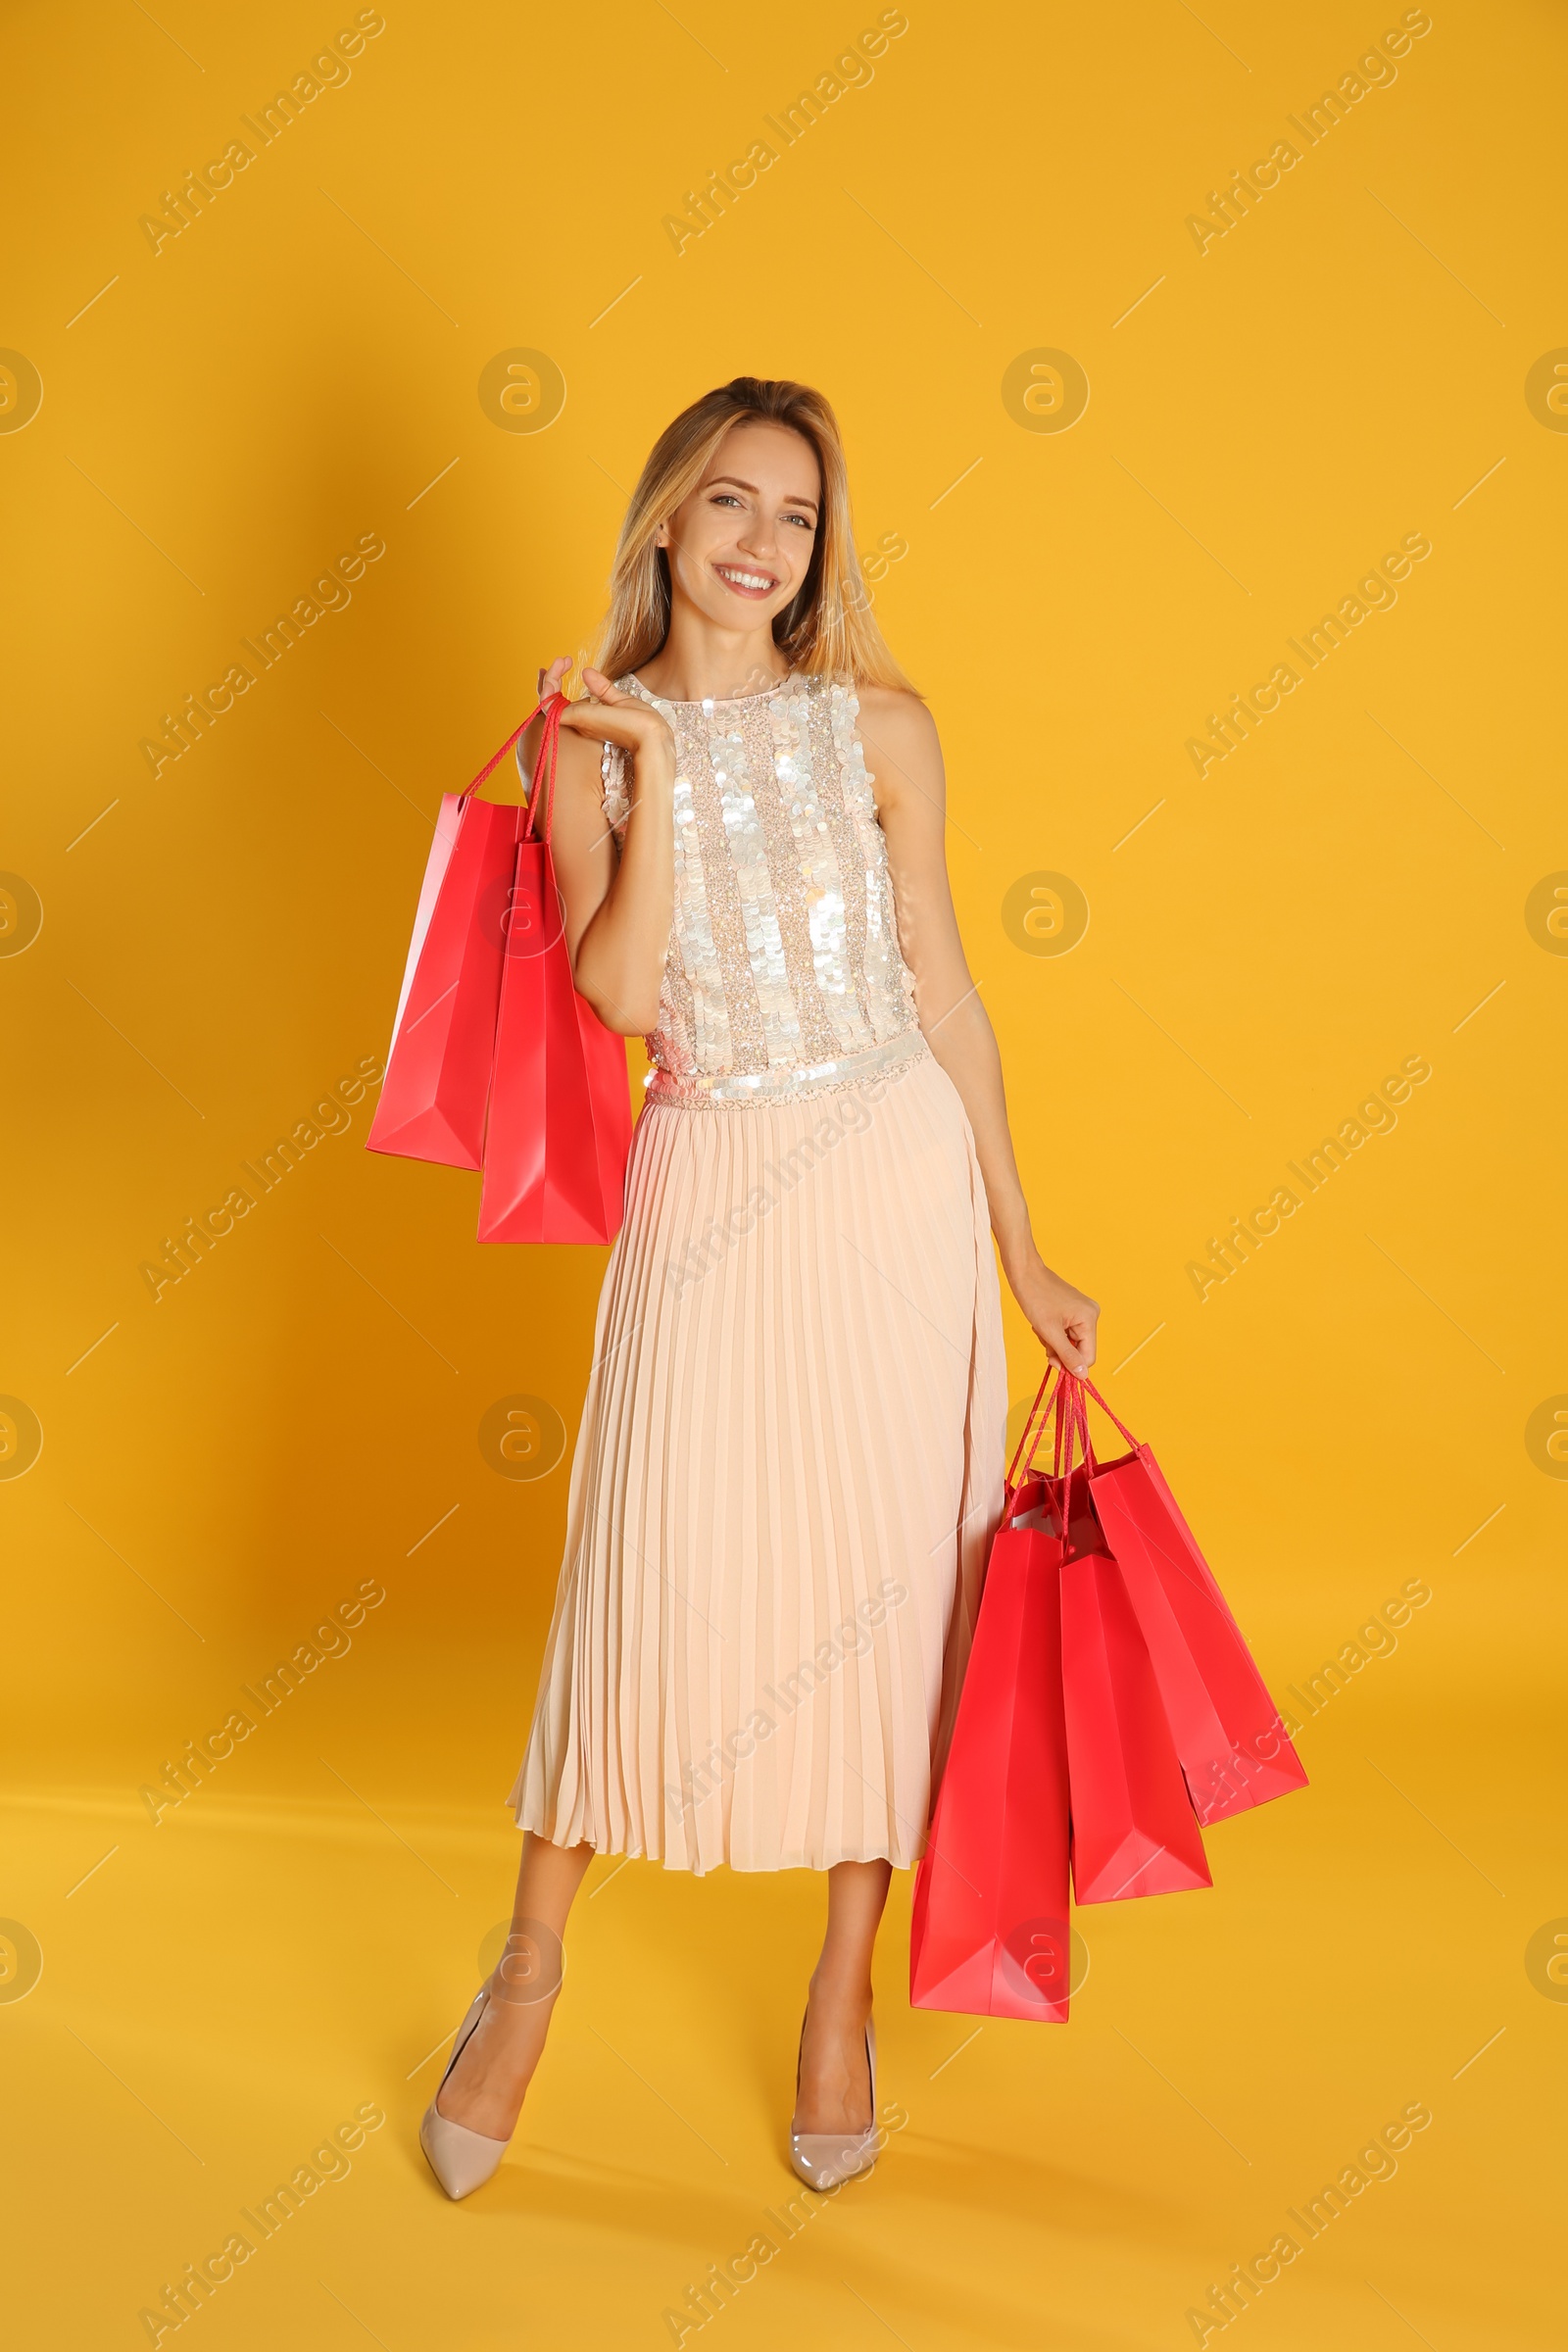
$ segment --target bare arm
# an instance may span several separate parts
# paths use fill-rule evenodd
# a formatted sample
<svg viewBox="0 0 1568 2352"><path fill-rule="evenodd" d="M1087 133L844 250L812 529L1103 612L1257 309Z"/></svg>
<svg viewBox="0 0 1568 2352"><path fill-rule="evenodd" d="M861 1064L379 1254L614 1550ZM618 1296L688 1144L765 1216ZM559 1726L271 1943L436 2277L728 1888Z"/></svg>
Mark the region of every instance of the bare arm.
<svg viewBox="0 0 1568 2352"><path fill-rule="evenodd" d="M916 696L893 689L861 687L861 733L888 850L902 950L913 976L919 1024L930 1048L960 1096L972 1129L1003 1270L1021 1309L1053 1358L1081 1373L1096 1359L1099 1304L1046 1265L1034 1242L1009 1132L1000 1054L991 1023L969 973L951 895L945 856L945 773L935 722Z"/></svg>
<svg viewBox="0 0 1568 2352"><path fill-rule="evenodd" d="M598 670L586 669L587 699L567 705L561 721L552 846L576 988L607 1027L622 1035L644 1035L655 1028L673 914L673 739L665 720L648 705L619 691ZM618 853L601 805L601 746L612 742L627 756L630 809L623 847ZM567 663L564 657L540 677L542 696L555 692ZM524 747L530 765L537 750L537 723Z"/></svg>

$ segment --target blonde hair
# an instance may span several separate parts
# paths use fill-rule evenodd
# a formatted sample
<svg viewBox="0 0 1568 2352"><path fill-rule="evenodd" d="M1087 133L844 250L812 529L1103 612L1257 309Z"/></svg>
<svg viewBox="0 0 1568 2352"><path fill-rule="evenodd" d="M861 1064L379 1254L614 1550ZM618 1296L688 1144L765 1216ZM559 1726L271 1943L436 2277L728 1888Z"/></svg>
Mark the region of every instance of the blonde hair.
<svg viewBox="0 0 1568 2352"><path fill-rule="evenodd" d="M611 583L611 599L595 662L613 680L637 669L660 652L667 635L672 601L667 557L655 543L657 532L698 485L731 425L752 419L781 424L802 436L816 456L821 477L821 507L809 567L797 594L771 624L774 642L796 671L913 691L873 619L853 538L846 459L836 416L823 395L795 381L741 376L694 401L663 429L644 466L621 527Z"/></svg>

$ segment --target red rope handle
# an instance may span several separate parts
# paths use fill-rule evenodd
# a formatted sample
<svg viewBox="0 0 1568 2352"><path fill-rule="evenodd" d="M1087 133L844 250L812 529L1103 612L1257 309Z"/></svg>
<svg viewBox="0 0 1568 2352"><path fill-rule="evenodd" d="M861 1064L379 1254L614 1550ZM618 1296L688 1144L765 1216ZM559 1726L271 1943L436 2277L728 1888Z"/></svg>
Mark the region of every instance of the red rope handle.
<svg viewBox="0 0 1568 2352"><path fill-rule="evenodd" d="M1090 1431L1082 1382L1079 1377L1068 1375L1068 1393L1071 1400L1069 1409L1073 1417L1085 1466L1093 1471L1097 1466Z"/></svg>
<svg viewBox="0 0 1568 2352"><path fill-rule="evenodd" d="M535 820L539 795L537 787L542 765L545 783L545 821L543 838L548 846L553 818L557 758L561 716L565 707L565 697L559 694L537 704L469 783L460 798L469 798L517 743L530 724L543 713L545 722L534 772L534 786L530 788L523 838L536 838Z"/></svg>
<svg viewBox="0 0 1568 2352"><path fill-rule="evenodd" d="M527 810L522 836L526 840L541 838L538 832L536 821L541 796L537 785L542 766L544 771L544 796L545 817L542 838L548 849L552 833L561 717L566 706L564 696L553 698L546 710L538 759L535 763L534 784L529 793Z"/></svg>
<svg viewBox="0 0 1568 2352"><path fill-rule="evenodd" d="M1026 1420L1025 1426L1007 1472L1005 1482L1009 1494L1014 1493L1027 1481L1035 1452L1054 1420L1053 1477L1058 1475L1063 1432L1063 1382L1066 1377L1054 1363L1049 1364Z"/></svg>
<svg viewBox="0 0 1568 2352"><path fill-rule="evenodd" d="M1130 1446L1136 1448L1139 1443L1088 1378L1050 1363L1031 1408L1019 1443L1007 1470L1005 1484L1009 1498L1026 1482L1034 1453L1054 1419L1053 1481L1070 1474L1074 1455L1081 1445L1083 1461L1093 1469L1097 1459L1090 1435L1085 1396L1093 1397ZM1062 1466L1065 1446L1066 1473Z"/></svg>
<svg viewBox="0 0 1568 2352"><path fill-rule="evenodd" d="M1093 1397L1128 1444L1136 1449L1139 1443L1085 1375L1071 1375L1080 1390Z"/></svg>
<svg viewBox="0 0 1568 2352"><path fill-rule="evenodd" d="M1049 1416L1049 1405L1043 1413L1054 1367L1048 1364L1046 1373L1032 1404L1018 1445L1006 1474L1005 1484L1009 1496L1025 1482L1034 1450L1044 1434Z"/></svg>
<svg viewBox="0 0 1568 2352"><path fill-rule="evenodd" d="M1055 1475L1058 1482L1056 1507L1061 1541L1065 1551L1069 1540L1071 1486L1079 1441L1083 1444L1085 1463L1093 1463L1088 1446L1087 1423L1081 1393L1071 1376L1063 1372L1057 1384L1056 1410Z"/></svg>

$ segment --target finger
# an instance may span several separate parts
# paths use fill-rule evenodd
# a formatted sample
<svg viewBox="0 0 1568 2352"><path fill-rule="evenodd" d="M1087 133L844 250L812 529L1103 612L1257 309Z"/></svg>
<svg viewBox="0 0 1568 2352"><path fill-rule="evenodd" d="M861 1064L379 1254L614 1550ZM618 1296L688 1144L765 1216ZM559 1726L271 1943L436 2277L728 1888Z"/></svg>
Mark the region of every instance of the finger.
<svg viewBox="0 0 1568 2352"><path fill-rule="evenodd" d="M592 697L585 697L574 703L566 703L560 712L560 728L562 733L605 743L612 740L611 732L599 714L598 707Z"/></svg>
<svg viewBox="0 0 1568 2352"><path fill-rule="evenodd" d="M1064 1331L1079 1360L1079 1368L1085 1368L1094 1358L1094 1329L1092 1320L1086 1317L1073 1317L1064 1324Z"/></svg>
<svg viewBox="0 0 1568 2352"><path fill-rule="evenodd" d="M560 720L561 731L602 743L613 744L635 759L641 749L652 739L651 732L641 722L644 714L640 707L634 711L623 702L612 705L590 695L562 707Z"/></svg>

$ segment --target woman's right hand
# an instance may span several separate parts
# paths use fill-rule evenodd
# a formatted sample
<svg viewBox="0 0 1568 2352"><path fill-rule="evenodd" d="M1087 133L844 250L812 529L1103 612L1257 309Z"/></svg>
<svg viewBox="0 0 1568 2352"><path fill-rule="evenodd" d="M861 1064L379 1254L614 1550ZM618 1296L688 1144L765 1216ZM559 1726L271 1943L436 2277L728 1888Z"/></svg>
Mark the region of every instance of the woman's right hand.
<svg viewBox="0 0 1568 2352"><path fill-rule="evenodd" d="M567 787L558 809L553 844L557 876L565 907L568 944L577 990L606 1026L622 1035L647 1035L657 1026L674 912L674 828L671 809L675 765L674 735L662 714L641 698L620 692L604 672L588 666L583 673L587 695L561 708L564 778ZM603 807L595 743L613 745L632 758L635 780L623 835L612 830ZM559 693L570 662L562 657L539 675L542 699Z"/></svg>
<svg viewBox="0 0 1568 2352"><path fill-rule="evenodd" d="M560 722L563 730L602 743L610 743L631 755L645 776L649 760L658 767L666 756L673 771L674 735L662 714L639 698L620 691L604 672L586 665L581 673L588 695L564 706ZM564 655L539 673L540 700L562 692L564 680L571 665L571 658Z"/></svg>

